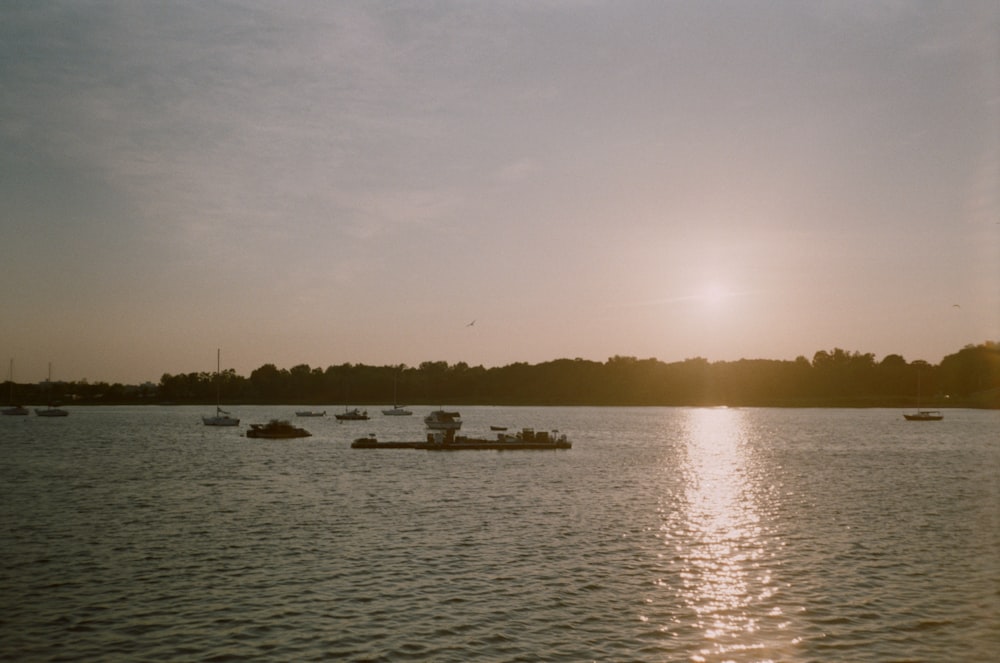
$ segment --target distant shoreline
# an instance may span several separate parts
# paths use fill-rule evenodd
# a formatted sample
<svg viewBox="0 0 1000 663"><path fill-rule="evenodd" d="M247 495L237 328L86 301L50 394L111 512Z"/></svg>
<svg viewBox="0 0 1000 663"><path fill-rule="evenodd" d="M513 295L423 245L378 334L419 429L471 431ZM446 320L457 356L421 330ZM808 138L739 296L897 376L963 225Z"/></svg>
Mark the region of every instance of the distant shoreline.
<svg viewBox="0 0 1000 663"><path fill-rule="evenodd" d="M946 402L926 401L918 403L912 400L883 402L825 402L821 401L754 403L615 403L527 402L493 403L450 400L443 402L449 407L550 407L587 408L701 408L762 409L929 409L945 410L954 409L972 409L987 410L1000 409L1000 403L995 395L992 399L950 399ZM153 406L158 407L215 407L215 402L142 402L127 401L73 401L60 403L64 407L100 407L104 406L125 407ZM325 408L334 412L344 404L312 401L283 401L279 402L249 402L223 403L222 408L259 407L315 407ZM378 417L380 408L391 407L391 404L383 403L352 403L351 407L369 410L372 417ZM440 402L430 403L409 402L406 407L422 409L435 409L442 406ZM24 407L45 407L47 403L23 402Z"/></svg>
<svg viewBox="0 0 1000 663"><path fill-rule="evenodd" d="M417 367L350 364L320 368L301 364L285 370L267 363L245 377L228 370L162 376L159 383L134 386L101 383L45 382L33 385L3 384L0 391L11 403L50 404L255 404L311 406L359 405L365 403L389 406L394 400L411 405L581 406L600 407L643 406L817 407L832 408L912 407L1000 409L1000 343L990 342L967 346L934 366L922 361L907 362L901 355L888 355L878 362L872 353L849 352L839 348L817 351L811 360L801 356L792 361L757 359L714 362L698 357L676 362L615 356L604 362L576 359L560 359L533 365L520 363L494 368L426 361Z"/></svg>

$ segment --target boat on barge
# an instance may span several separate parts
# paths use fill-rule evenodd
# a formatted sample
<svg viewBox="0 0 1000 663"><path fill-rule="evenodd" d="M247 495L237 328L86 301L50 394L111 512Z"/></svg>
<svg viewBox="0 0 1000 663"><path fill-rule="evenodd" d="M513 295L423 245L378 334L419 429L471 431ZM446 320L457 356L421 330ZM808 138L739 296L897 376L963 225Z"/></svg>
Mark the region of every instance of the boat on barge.
<svg viewBox="0 0 1000 663"><path fill-rule="evenodd" d="M428 433L426 441L413 442L401 441L379 442L374 435L356 439L350 447L361 449L413 449L433 451L478 450L533 450L570 449L572 444L565 435L555 431L541 431L537 432L530 428L525 428L521 432L512 435L501 433L494 439L476 438L458 435L452 430L441 433Z"/></svg>
<svg viewBox="0 0 1000 663"><path fill-rule="evenodd" d="M312 434L304 429L294 426L289 422L285 420L272 419L267 424L251 424L250 429L246 433L246 437L251 438L276 439L287 439L308 437Z"/></svg>
<svg viewBox="0 0 1000 663"><path fill-rule="evenodd" d="M462 421L460 413L456 411L446 411L442 409L433 411L424 418L424 422L427 428L433 430L451 431L453 432L459 430L462 425Z"/></svg>

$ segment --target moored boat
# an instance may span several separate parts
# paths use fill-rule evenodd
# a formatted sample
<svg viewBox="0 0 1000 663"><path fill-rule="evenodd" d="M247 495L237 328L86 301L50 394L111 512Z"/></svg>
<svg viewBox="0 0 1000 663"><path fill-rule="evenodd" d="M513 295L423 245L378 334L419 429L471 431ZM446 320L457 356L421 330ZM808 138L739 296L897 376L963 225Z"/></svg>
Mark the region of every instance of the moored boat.
<svg viewBox="0 0 1000 663"><path fill-rule="evenodd" d="M395 405L393 408L387 409L383 409L382 413L387 416L408 416L413 414L413 412L399 405Z"/></svg>
<svg viewBox="0 0 1000 663"><path fill-rule="evenodd" d="M909 414L904 413L903 415L906 420L911 421L939 421L943 419L943 415L940 411L934 410L919 410L915 413Z"/></svg>
<svg viewBox="0 0 1000 663"><path fill-rule="evenodd" d="M455 431L460 429L462 425L462 420L459 412L451 412L443 410L434 410L424 418L424 422L428 429L435 430Z"/></svg>
<svg viewBox="0 0 1000 663"><path fill-rule="evenodd" d="M221 384L220 380L221 376L220 368L221 364L221 349L217 349L217 369L215 378L217 389L217 399L216 412L214 416L202 416L203 424L207 426L223 427L238 426L240 422L239 418L232 417L230 413L221 409Z"/></svg>
<svg viewBox="0 0 1000 663"><path fill-rule="evenodd" d="M5 408L1 411L2 415L15 416L25 416L30 414L29 410L25 407L19 404L14 403L14 387L15 385L13 375L14 362L12 358L10 361L9 377L10 389L10 403L9 407Z"/></svg>
<svg viewBox="0 0 1000 663"><path fill-rule="evenodd" d="M907 421L939 421L943 419L942 413L937 410L922 409L920 406L921 402L922 390L921 377L919 372L917 378L917 412L909 414L905 413L903 415Z"/></svg>
<svg viewBox="0 0 1000 663"><path fill-rule="evenodd" d="M58 407L54 404L50 404L47 408L43 409L38 408L34 409L37 416L46 417L65 417L69 415L69 412Z"/></svg>
<svg viewBox="0 0 1000 663"><path fill-rule="evenodd" d="M216 409L216 414L213 416L204 416L202 417L204 425L211 426L238 426L241 421L237 418L233 417L226 411L217 406Z"/></svg>
<svg viewBox="0 0 1000 663"><path fill-rule="evenodd" d="M278 439L286 439L306 437L311 436L311 433L301 428L293 426L290 422L283 420L273 419L265 424L251 424L250 429L246 433L246 437L251 438Z"/></svg>
<svg viewBox="0 0 1000 663"><path fill-rule="evenodd" d="M326 415L326 410L318 412L316 411L296 411L296 415L302 417L322 417Z"/></svg>
<svg viewBox="0 0 1000 663"><path fill-rule="evenodd" d="M334 415L337 420L368 420L369 418L367 411L363 411L357 408L351 410L347 410L343 413Z"/></svg>
<svg viewBox="0 0 1000 663"><path fill-rule="evenodd" d="M394 406L391 408L382 410L383 415L390 416L408 416L414 413L398 403L397 390L397 379L394 377Z"/></svg>
<svg viewBox="0 0 1000 663"><path fill-rule="evenodd" d="M46 417L65 417L69 415L69 412L58 407L60 404L57 402L50 402L48 407L44 409L35 408L35 412L37 416ZM52 369L51 363L49 363L47 385L50 392L52 383L51 379Z"/></svg>

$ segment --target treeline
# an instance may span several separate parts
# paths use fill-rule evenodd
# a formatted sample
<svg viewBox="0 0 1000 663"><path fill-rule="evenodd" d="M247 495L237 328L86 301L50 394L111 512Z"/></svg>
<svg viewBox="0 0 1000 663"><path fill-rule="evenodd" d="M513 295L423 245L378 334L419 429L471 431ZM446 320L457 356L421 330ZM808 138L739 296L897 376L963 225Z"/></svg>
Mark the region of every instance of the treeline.
<svg viewBox="0 0 1000 663"><path fill-rule="evenodd" d="M400 403L435 405L720 405L743 406L946 406L1000 408L1000 343L967 346L934 365L921 361L908 362L895 353L876 361L875 355L836 349L817 351L811 360L801 356L794 360L747 359L715 363L699 357L671 363L616 355L605 362L576 359L561 359L538 364L517 363L495 368L426 361L417 367L344 364L323 369L303 364L285 370L267 363L243 378L230 369L217 374L205 372L162 376L158 385L133 386L78 383L44 383L15 387L22 402L165 403L187 404L216 402L217 389L223 403L263 403L367 405L392 403L394 392Z"/></svg>

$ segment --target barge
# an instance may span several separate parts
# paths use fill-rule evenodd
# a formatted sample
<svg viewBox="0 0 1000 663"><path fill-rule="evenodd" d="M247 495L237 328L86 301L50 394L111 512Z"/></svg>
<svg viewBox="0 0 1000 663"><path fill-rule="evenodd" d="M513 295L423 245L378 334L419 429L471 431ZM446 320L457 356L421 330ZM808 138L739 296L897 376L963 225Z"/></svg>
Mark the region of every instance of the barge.
<svg viewBox="0 0 1000 663"><path fill-rule="evenodd" d="M413 449L433 451L476 450L536 450L569 449L573 446L564 434L560 434L556 431L548 432L544 431L536 432L530 428L526 428L513 436L502 432L494 439L475 438L457 435L451 430L440 433L429 433L425 441L399 441L379 442L374 435L357 439L351 444L351 448L366 449Z"/></svg>

